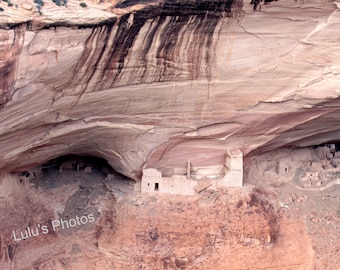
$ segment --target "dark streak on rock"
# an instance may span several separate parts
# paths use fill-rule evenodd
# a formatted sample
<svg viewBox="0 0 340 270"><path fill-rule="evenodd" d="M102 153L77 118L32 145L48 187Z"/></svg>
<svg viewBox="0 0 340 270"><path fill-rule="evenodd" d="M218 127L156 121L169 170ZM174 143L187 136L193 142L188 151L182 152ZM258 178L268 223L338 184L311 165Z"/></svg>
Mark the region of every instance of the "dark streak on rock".
<svg viewBox="0 0 340 270"><path fill-rule="evenodd" d="M16 244L11 245L10 243L8 246L8 251L9 259L12 261L14 257L16 248Z"/></svg>
<svg viewBox="0 0 340 270"><path fill-rule="evenodd" d="M162 33L160 41L161 41L156 53L157 62L158 66L163 67L163 69L160 73L159 81L162 81L166 77L166 73L168 69L174 68L174 63L173 59L175 59L175 52L179 37L179 33L181 29L185 26L189 19L189 16L172 16L169 22Z"/></svg>
<svg viewBox="0 0 340 270"><path fill-rule="evenodd" d="M214 0L210 1L202 0L189 0L185 1L181 0L166 0L164 5L163 10L167 15L175 16L179 14L184 15L201 15L210 14L214 13L217 17L221 15L219 13L223 12L230 13L232 5L234 4L235 0Z"/></svg>
<svg viewBox="0 0 340 270"><path fill-rule="evenodd" d="M95 23L72 23L64 21L48 23L40 22L41 21L29 20L24 22L16 23L0 23L0 29L10 30L11 29L15 29L15 28L24 26L25 27L27 31L37 31L39 30L52 28L59 27L78 27L79 29L88 28L92 28L101 26L106 25L110 25L114 24L117 20L117 19L118 18L114 17L112 18L106 19L94 24Z"/></svg>
<svg viewBox="0 0 340 270"><path fill-rule="evenodd" d="M230 13L232 5L234 4L235 0L165 0L165 2L160 4L160 6L156 6L150 7L166 16L200 15L215 12L218 17L220 15L216 13L225 12ZM127 0L119 3L114 7L119 8L126 8L138 4L153 4L158 1L152 0L148 1L142 0Z"/></svg>
<svg viewBox="0 0 340 270"><path fill-rule="evenodd" d="M13 73L15 72L16 62L13 58L9 60L5 60L4 62L0 61L0 109L4 107L4 106L10 99L11 92L12 86L14 82L13 77Z"/></svg>
<svg viewBox="0 0 340 270"><path fill-rule="evenodd" d="M148 54L151 48L151 46L154 40L157 31L164 22L166 18L165 16L160 16L157 18L153 19L149 30L149 33L145 38L144 46L141 51L141 57L142 63L145 67L141 75L141 78L144 78L148 68L147 54ZM156 24L156 25L154 28L153 25Z"/></svg>
<svg viewBox="0 0 340 270"><path fill-rule="evenodd" d="M144 24L147 19L143 16L135 15L132 25L129 25L128 21L130 14L123 16L119 22L119 25L116 36L113 46L115 48L109 60L108 65L109 63L108 69L115 70L116 72L113 78L113 82L115 82L120 74L124 66L125 59L127 56L140 30Z"/></svg>
<svg viewBox="0 0 340 270"><path fill-rule="evenodd" d="M108 26L102 26L98 29L97 27L97 29L99 33L98 35L102 35L104 37L103 40L103 47L97 51L99 51L99 52L93 56L93 61L89 62L94 64L91 66L91 70L87 70L90 72L86 72L86 79L82 81L84 82L86 86L90 81L95 72L104 53L107 48L108 39L111 34L113 30L112 24ZM88 57L93 49L97 50L97 44L95 44L95 48L92 48L93 41L94 35L94 31L92 31L92 33L86 43L86 54L81 58L82 60L81 66L87 61Z"/></svg>
<svg viewBox="0 0 340 270"><path fill-rule="evenodd" d="M23 45L23 40L24 40L23 36L26 29L26 25L19 25L13 29L14 35L11 46L5 45L2 49L0 45L0 57L6 60L0 60L0 109L3 108L6 103L11 100L11 98L14 92L15 75L17 63L17 57L21 52Z"/></svg>
<svg viewBox="0 0 340 270"><path fill-rule="evenodd" d="M140 1L132 0L124 0L126 1L122 1L114 6L117 8L123 9L134 5L137 4L150 4L155 3L159 0L138 0Z"/></svg>
<svg viewBox="0 0 340 270"><path fill-rule="evenodd" d="M241 12L243 0L216 0L212 1L202 0L188 0L174 1L167 0L159 6L151 5L133 14L127 14L112 22L95 26L86 41L83 53L79 61L73 68L73 78L68 82L68 86L72 85L80 89L78 93L80 99L81 95L87 91L89 84L92 92L126 84L126 80L130 84L148 82L150 69L148 62L157 64L152 66L152 77L154 81L165 81L175 79L196 79L204 75L209 81L212 76L210 69L210 64L213 51L213 35L217 25L221 18L238 16ZM185 59L179 61L181 44L188 41L180 34L186 31L192 31L185 34L193 37L186 46ZM129 54L133 51L138 53L138 59L134 59L134 64L129 63ZM142 28L147 24L149 28L144 37L139 36ZM125 5L136 4L142 2L129 0L121 3ZM149 59L152 46L155 50L155 59ZM62 91L63 87L61 85L56 91ZM138 36L141 43L135 44ZM157 42L157 48L153 47L154 42ZM130 75L123 70L128 68ZM185 68L181 66L184 62Z"/></svg>

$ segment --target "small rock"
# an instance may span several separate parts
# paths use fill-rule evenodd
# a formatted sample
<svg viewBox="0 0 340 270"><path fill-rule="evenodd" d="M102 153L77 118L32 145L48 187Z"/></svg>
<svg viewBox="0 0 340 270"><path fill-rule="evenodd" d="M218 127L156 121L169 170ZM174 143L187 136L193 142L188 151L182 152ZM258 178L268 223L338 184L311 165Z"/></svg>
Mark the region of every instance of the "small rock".
<svg viewBox="0 0 340 270"><path fill-rule="evenodd" d="M84 172L87 173L92 173L92 167L88 166L86 168L85 166Z"/></svg>
<svg viewBox="0 0 340 270"><path fill-rule="evenodd" d="M113 174L107 174L106 178L104 179L107 181L113 181L115 179L115 175Z"/></svg>
<svg viewBox="0 0 340 270"><path fill-rule="evenodd" d="M318 172L322 170L322 164L319 162L317 162L313 161L312 163L311 161L310 167L309 169L313 172Z"/></svg>
<svg viewBox="0 0 340 270"><path fill-rule="evenodd" d="M309 182L305 184L304 183L303 187L311 187L312 186L311 182Z"/></svg>
<svg viewBox="0 0 340 270"><path fill-rule="evenodd" d="M282 208L289 208L289 205L283 202L278 202L279 206Z"/></svg>
<svg viewBox="0 0 340 270"><path fill-rule="evenodd" d="M295 202L297 199L297 195L293 193L292 192L290 200L291 202Z"/></svg>
<svg viewBox="0 0 340 270"><path fill-rule="evenodd" d="M188 258L184 257L180 257L175 259L175 263L177 268L182 269L186 268L186 267L188 263Z"/></svg>
<svg viewBox="0 0 340 270"><path fill-rule="evenodd" d="M33 7L31 5L23 3L22 5L22 9L23 8L27 10L32 10Z"/></svg>
<svg viewBox="0 0 340 270"><path fill-rule="evenodd" d="M339 166L339 162L338 159L334 159L330 160L330 165L335 168L337 168Z"/></svg>
<svg viewBox="0 0 340 270"><path fill-rule="evenodd" d="M320 181L318 181L315 186L319 187L320 186L322 185L322 182Z"/></svg>
<svg viewBox="0 0 340 270"><path fill-rule="evenodd" d="M333 159L333 157L334 157L332 153L327 153L326 155L326 159L329 160Z"/></svg>
<svg viewBox="0 0 340 270"><path fill-rule="evenodd" d="M156 241L159 237L160 236L158 230L157 226L156 228L154 228L149 231L149 235L152 240L152 241Z"/></svg>

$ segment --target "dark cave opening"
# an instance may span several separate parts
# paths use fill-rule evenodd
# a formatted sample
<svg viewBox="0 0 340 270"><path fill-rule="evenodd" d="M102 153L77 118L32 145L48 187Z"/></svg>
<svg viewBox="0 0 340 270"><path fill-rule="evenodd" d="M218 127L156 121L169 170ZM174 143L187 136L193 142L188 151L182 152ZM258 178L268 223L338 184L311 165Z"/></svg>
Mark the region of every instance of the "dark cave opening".
<svg viewBox="0 0 340 270"><path fill-rule="evenodd" d="M93 156L85 155L84 156L78 155L64 155L48 161L42 164L41 167L42 172L58 171L60 173L64 171L75 171L96 172L102 174L106 177L109 174L115 174L117 173L105 159Z"/></svg>
<svg viewBox="0 0 340 270"><path fill-rule="evenodd" d="M313 145L312 147L313 149L322 148L326 148L324 147L328 148L331 153L334 154L338 152L340 152L340 141L336 140L337 141L331 141L317 145Z"/></svg>
<svg viewBox="0 0 340 270"><path fill-rule="evenodd" d="M87 155L64 155L50 160L40 165L25 171L18 173L19 182L24 185L34 186L36 188L48 189L59 187L63 185L76 184L82 189L101 184L111 190L120 194L132 191L135 183L135 181L115 171L105 159L99 157Z"/></svg>

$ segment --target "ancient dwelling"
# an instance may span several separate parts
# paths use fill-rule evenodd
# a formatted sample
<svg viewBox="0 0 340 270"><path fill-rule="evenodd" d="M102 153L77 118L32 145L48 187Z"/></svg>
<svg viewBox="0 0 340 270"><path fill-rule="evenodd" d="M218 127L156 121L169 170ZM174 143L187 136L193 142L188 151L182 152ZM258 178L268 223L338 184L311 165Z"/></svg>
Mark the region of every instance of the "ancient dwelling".
<svg viewBox="0 0 340 270"><path fill-rule="evenodd" d="M148 168L143 170L143 174L141 182L141 193L157 193L183 195L194 195L207 188L234 187L242 187L243 181L243 153L239 150L232 150L226 152L226 160L224 165L220 166L202 167L200 171L199 168L190 168L190 164L188 161L188 170L186 175L174 175L170 177L163 177L161 172L153 168ZM205 174L210 171L211 175ZM218 174L215 170L219 170ZM194 170L194 174L190 173Z"/></svg>

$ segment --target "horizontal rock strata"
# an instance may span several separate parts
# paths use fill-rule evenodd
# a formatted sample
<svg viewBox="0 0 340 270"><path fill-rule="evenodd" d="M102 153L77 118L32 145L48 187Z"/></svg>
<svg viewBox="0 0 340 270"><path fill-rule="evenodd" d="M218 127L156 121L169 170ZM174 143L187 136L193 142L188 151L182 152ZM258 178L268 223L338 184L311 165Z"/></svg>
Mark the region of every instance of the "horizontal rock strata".
<svg viewBox="0 0 340 270"><path fill-rule="evenodd" d="M105 3L106 11L112 14L99 21L89 20L87 25L76 19L72 21L69 14L65 20L49 21L48 16L28 21L26 17L6 25L0 31L0 171L20 171L65 154L91 155L105 158L114 169L135 179L140 179L142 166L158 168L166 176L185 168L189 159L194 167L223 164L226 149L240 149L247 155L286 146L304 146L339 140L338 118L340 57L339 52L340 37L338 33L340 18L336 2L302 1L277 1L262 3L256 9L246 1L231 1L192 1L138 2ZM69 10L73 4L70 0L70 7L54 7Z"/></svg>

